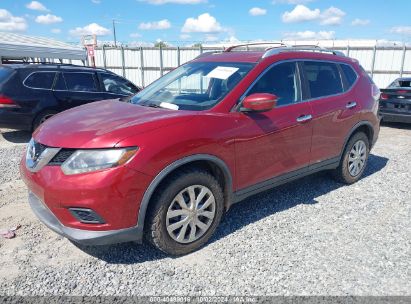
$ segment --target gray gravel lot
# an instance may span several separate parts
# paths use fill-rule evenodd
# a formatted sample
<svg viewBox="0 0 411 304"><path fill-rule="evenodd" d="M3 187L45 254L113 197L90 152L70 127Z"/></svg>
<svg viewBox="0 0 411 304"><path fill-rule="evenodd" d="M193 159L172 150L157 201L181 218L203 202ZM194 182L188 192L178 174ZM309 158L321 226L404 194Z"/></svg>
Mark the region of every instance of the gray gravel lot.
<svg viewBox="0 0 411 304"><path fill-rule="evenodd" d="M0 228L10 227L19 223L23 225L13 240L0 239L0 295L237 295L411 295L411 127L404 125L387 125L382 128L379 140L371 155L365 177L356 184L349 186L338 185L324 172L255 196L233 207L226 216L213 239L205 248L186 256L171 258L146 245L125 244L101 247L77 247L67 240L56 235L40 223L31 212L27 202L26 189L18 174L18 163L29 134L1 129L0 144Z"/></svg>

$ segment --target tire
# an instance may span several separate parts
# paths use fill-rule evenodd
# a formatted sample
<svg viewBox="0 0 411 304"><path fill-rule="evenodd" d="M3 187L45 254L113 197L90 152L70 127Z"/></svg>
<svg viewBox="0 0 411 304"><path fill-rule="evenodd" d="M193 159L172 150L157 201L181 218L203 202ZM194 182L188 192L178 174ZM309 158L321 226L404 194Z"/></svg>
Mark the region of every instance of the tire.
<svg viewBox="0 0 411 304"><path fill-rule="evenodd" d="M34 121L32 127L32 132L33 132L46 120L54 115L58 113L58 112L51 110L46 110L37 115L37 116Z"/></svg>
<svg viewBox="0 0 411 304"><path fill-rule="evenodd" d="M145 236L147 240L160 250L171 255L183 255L195 251L204 245L214 233L221 220L224 210L224 198L222 188L216 179L209 172L198 169L186 169L175 174L166 180L156 191L148 211L148 215L145 226ZM190 209L192 200L190 200L191 194L197 199L203 191L205 193L204 197L200 200L197 211ZM180 208L185 202L187 209ZM173 230L176 225L182 228ZM196 224L201 224L202 229ZM181 204L181 197L184 201ZM199 210L205 206L204 210ZM205 225L209 228L204 229ZM194 231L193 235L190 234Z"/></svg>
<svg viewBox="0 0 411 304"><path fill-rule="evenodd" d="M370 148L369 147L369 142L368 138L365 133L361 132L356 132L350 139L347 144L345 148L338 168L333 171L334 178L339 182L346 184L352 184L358 181L361 177L367 165ZM349 158L351 154L354 158ZM359 153L360 154L356 154L358 149Z"/></svg>

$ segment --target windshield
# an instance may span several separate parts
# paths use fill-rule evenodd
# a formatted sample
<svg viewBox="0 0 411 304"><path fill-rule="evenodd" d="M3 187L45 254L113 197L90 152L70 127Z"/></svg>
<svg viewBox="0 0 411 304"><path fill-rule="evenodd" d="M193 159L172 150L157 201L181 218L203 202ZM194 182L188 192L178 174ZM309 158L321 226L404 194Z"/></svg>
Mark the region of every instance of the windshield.
<svg viewBox="0 0 411 304"><path fill-rule="evenodd" d="M254 66L254 64L248 63L198 62L192 62L184 65L170 72L133 97L130 102L137 105L167 108L175 110L190 110L199 111L208 109L214 106L224 98Z"/></svg>

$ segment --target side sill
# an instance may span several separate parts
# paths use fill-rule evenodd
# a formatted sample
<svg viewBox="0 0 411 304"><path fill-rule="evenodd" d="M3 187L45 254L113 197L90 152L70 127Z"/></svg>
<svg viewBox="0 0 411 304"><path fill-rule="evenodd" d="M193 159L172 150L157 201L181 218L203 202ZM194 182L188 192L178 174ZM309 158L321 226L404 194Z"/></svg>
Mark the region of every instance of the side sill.
<svg viewBox="0 0 411 304"><path fill-rule="evenodd" d="M259 193L273 188L286 183L293 181L320 171L335 169L338 167L340 160L340 156L334 158L323 161L319 163L315 164L281 175L259 183L243 189L237 191L233 193L233 203L238 203L246 198Z"/></svg>

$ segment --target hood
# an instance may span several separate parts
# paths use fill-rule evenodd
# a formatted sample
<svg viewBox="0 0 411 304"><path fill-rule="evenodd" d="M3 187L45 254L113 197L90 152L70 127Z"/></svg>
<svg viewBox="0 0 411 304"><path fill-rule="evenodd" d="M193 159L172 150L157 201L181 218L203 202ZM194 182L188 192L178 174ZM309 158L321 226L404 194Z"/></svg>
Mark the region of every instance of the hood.
<svg viewBox="0 0 411 304"><path fill-rule="evenodd" d="M177 111L159 108L152 108L111 100L105 100L107 101L95 102L68 110L56 115L49 119L38 128L33 135L35 140L45 145L53 147L72 148L102 148L113 147L120 141L128 137L188 120L194 116L196 112L186 111Z"/></svg>

